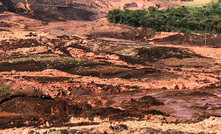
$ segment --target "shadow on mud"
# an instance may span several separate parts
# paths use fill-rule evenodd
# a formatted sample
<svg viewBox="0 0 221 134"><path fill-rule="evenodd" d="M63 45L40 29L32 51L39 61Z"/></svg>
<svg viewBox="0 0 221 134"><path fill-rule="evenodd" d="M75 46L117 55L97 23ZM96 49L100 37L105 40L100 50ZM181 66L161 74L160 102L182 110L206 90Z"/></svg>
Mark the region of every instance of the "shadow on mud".
<svg viewBox="0 0 221 134"><path fill-rule="evenodd" d="M93 108L87 103L83 104L73 105L68 104L67 101L60 99L53 99L49 97L43 98L41 97L20 95L14 96L16 95L0 95L0 120L1 124L0 128L22 127L25 126L34 126L38 127L40 126L44 127L63 126L71 125L69 122L71 116L78 117L88 118L92 120L95 117L100 117L105 119L108 118L111 120L126 120L131 119L135 117L141 119L147 114L160 115L165 115L164 113L154 110L146 110L142 111L130 110L122 110L110 107L102 108ZM139 103L145 105L144 103L150 103L148 104L152 105L158 104L157 100L152 97L143 97ZM148 100L153 100L153 103L146 102ZM163 103L159 103L160 106ZM71 126L76 125L75 123ZM80 125L85 125L83 124L77 124ZM143 100L147 100L145 101L143 103ZM87 125L89 124L84 124Z"/></svg>
<svg viewBox="0 0 221 134"><path fill-rule="evenodd" d="M214 35L210 34L205 35L191 34L187 33L185 34L178 34L174 35L161 39L154 39L153 41L157 43L167 44L182 45L200 46L208 46L216 48L220 48L221 46L221 39L220 41L221 35Z"/></svg>
<svg viewBox="0 0 221 134"><path fill-rule="evenodd" d="M26 126L39 126L46 123L47 122L50 124L54 124L58 126L63 124L69 120L68 115L71 114L79 114L82 110L83 109L77 106L72 106L66 103L65 101L56 99L44 98L35 97L27 96L15 96L11 95L9 96L1 96L0 107L0 111L2 112L19 114L20 115L10 116L1 116L1 113L0 116L1 128L19 127Z"/></svg>

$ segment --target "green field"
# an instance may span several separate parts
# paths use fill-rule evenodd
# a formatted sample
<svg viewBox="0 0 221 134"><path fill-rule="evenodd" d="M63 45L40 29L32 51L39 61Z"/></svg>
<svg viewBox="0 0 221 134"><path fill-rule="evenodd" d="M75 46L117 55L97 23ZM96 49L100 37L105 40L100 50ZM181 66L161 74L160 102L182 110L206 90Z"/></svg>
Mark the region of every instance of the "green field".
<svg viewBox="0 0 221 134"><path fill-rule="evenodd" d="M217 2L217 0L195 0L191 2L185 2L179 5L183 6L194 7L199 7L203 5L205 5L211 2Z"/></svg>

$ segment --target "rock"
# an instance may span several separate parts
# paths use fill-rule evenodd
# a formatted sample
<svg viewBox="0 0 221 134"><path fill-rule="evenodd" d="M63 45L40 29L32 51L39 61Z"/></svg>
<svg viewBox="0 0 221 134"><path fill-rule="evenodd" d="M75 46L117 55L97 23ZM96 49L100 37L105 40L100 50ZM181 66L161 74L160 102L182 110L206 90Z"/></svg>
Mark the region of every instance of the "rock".
<svg viewBox="0 0 221 134"><path fill-rule="evenodd" d="M48 121L46 121L46 125L45 123L46 127L47 127L51 126L50 125Z"/></svg>
<svg viewBox="0 0 221 134"><path fill-rule="evenodd" d="M86 57L94 57L96 55L92 52L87 52L86 55Z"/></svg>
<svg viewBox="0 0 221 134"><path fill-rule="evenodd" d="M65 47L69 47L69 46L78 44L79 40L73 40L69 42L66 42L64 46Z"/></svg>
<svg viewBox="0 0 221 134"><path fill-rule="evenodd" d="M63 55L65 54L59 50L56 50L54 53L56 54Z"/></svg>
<svg viewBox="0 0 221 134"><path fill-rule="evenodd" d="M12 70L11 73L11 75L15 75L16 71L17 70Z"/></svg>
<svg viewBox="0 0 221 134"><path fill-rule="evenodd" d="M164 116L160 115L153 115L155 116L151 116L149 120L152 122L156 123L160 123L164 122L166 118Z"/></svg>
<svg viewBox="0 0 221 134"><path fill-rule="evenodd" d="M119 58L119 56L115 55L107 55L108 58L114 60L118 60Z"/></svg>
<svg viewBox="0 0 221 134"><path fill-rule="evenodd" d="M87 44L89 42L87 40L83 40L82 43L83 44Z"/></svg>

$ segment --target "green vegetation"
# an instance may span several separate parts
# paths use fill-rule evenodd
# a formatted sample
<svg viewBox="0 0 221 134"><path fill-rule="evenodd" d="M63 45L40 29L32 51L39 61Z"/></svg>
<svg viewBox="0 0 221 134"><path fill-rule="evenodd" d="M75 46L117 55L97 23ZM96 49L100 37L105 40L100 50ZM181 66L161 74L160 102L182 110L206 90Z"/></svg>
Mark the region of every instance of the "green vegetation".
<svg viewBox="0 0 221 134"><path fill-rule="evenodd" d="M11 93L11 90L9 86L5 85L1 85L0 88L0 95L9 94Z"/></svg>
<svg viewBox="0 0 221 134"><path fill-rule="evenodd" d="M221 33L221 0L218 1L220 2L215 3L211 3L205 6L199 7L187 7L183 6L178 8L170 8L163 10L159 10L155 7L152 6L147 9L149 10L138 10L134 11L125 9L124 11L119 9L115 9L109 12L106 16L111 23L118 23L136 27L148 27L152 28L157 31L166 31L168 32L175 31L187 33L191 32L198 33L212 33L217 34Z"/></svg>

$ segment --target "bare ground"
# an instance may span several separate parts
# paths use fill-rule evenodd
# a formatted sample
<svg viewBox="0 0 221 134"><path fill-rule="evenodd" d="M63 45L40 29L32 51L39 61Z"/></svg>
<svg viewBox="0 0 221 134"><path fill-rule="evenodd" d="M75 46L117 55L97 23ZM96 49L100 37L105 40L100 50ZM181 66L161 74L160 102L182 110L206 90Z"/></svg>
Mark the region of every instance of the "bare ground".
<svg viewBox="0 0 221 134"><path fill-rule="evenodd" d="M11 93L0 95L0 121L1 133L18 132L22 132L33 133L38 132L43 133L59 131L58 133L166 133L220 133L221 99L221 72L220 68L221 66L220 35L208 35L206 45L204 35L171 33L156 33L150 29L133 28L121 25L110 24L104 19L92 22L79 22L75 21L43 23L35 20L28 22L29 18L22 17L14 14L2 13L0 41L0 85L7 85L11 88ZM23 20L19 22L16 20Z"/></svg>

